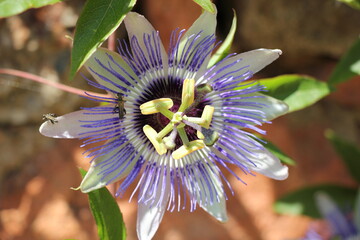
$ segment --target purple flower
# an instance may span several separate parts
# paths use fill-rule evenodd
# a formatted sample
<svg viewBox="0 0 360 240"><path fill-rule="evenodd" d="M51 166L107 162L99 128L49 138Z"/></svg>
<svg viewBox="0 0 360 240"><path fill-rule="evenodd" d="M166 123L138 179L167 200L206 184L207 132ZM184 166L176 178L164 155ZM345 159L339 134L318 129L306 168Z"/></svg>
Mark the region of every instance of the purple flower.
<svg viewBox="0 0 360 240"><path fill-rule="evenodd" d="M328 239L351 240L360 240L360 191L359 191L354 210L351 214L347 214L340 210L332 198L325 193L320 192L315 195L315 199L317 204L318 209L328 225L328 229L323 227L319 227L316 225L311 225L303 240L324 240Z"/></svg>
<svg viewBox="0 0 360 240"><path fill-rule="evenodd" d="M151 239L158 227L165 211L182 210L188 205L192 212L198 205L221 222L227 221L224 185L230 186L219 167L227 170L241 180L231 169L232 164L238 167L245 173L253 175L257 172L277 180L287 179L289 169L254 139L254 135L245 131L245 127L261 134L265 132L256 126L286 113L288 109L286 103L258 93L264 89L261 85L246 81L255 73L279 57L281 50L260 49L236 55L232 54L212 67L207 66L216 44L215 35L216 15L205 11L186 32L175 30L172 34L168 54L164 49L158 34L144 17L134 12L129 13L124 20L129 37L130 44L120 43L118 54L99 47L85 65L96 81L87 80L92 85L108 92L111 96L96 100L110 104L92 108L88 108L58 117L56 123L44 122L39 131L46 136L58 138L78 138L84 141L83 146L96 144L87 151L87 157L92 158L90 169L80 185L81 191L86 193L122 179L116 195L122 195L135 179L140 178L132 195L137 193L138 209L137 231L140 240Z"/></svg>

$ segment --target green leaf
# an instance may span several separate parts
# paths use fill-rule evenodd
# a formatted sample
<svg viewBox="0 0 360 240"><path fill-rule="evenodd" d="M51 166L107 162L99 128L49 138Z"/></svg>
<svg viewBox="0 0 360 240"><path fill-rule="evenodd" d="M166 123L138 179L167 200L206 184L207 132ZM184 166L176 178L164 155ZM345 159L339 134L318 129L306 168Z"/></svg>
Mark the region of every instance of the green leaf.
<svg viewBox="0 0 360 240"><path fill-rule="evenodd" d="M133 7L137 0L88 0L85 5L83 10L77 22L71 58L71 65L70 78L73 78L75 74L78 70L91 55L101 44L104 41L112 34L121 23L125 16Z"/></svg>
<svg viewBox="0 0 360 240"><path fill-rule="evenodd" d="M344 3L355 9L356 9L360 10L360 0L337 0Z"/></svg>
<svg viewBox="0 0 360 240"><path fill-rule="evenodd" d="M308 187L301 189L286 195L277 200L274 205L274 210L278 213L282 214L299 215L306 215L315 218L320 218L322 217L318 211L314 196L315 192L324 192L330 196L339 206L342 206L350 204L354 205L357 192L357 189L350 188L341 186L328 184L323 184L325 185L320 185Z"/></svg>
<svg viewBox="0 0 360 240"><path fill-rule="evenodd" d="M192 0L199 5L205 10L211 13L215 13L215 9L212 2L210 1L212 0Z"/></svg>
<svg viewBox="0 0 360 240"><path fill-rule="evenodd" d="M208 64L208 68L212 66L227 56L230 52L231 47L235 34L237 26L237 20L236 13L234 10L234 15L231 27L229 32L225 40L224 41L215 53L216 54L213 54Z"/></svg>
<svg viewBox="0 0 360 240"><path fill-rule="evenodd" d="M272 78L264 79L259 80L260 83L267 87L268 92L265 92L265 94L281 100L282 100L289 105L289 112L300 110L313 104L330 93L330 89L327 83L319 81L311 77L302 75L283 75Z"/></svg>
<svg viewBox="0 0 360 240"><path fill-rule="evenodd" d="M332 144L336 151L341 157L343 160L349 172L354 179L359 183L360 183L360 148L353 144L348 142L336 135L333 131L329 130L324 134L327 138Z"/></svg>
<svg viewBox="0 0 360 240"><path fill-rule="evenodd" d="M332 73L329 79L329 84L335 85L343 82L352 78L352 77L360 74L360 62L359 64L360 58L360 39L357 39L357 40L344 55L339 62Z"/></svg>
<svg viewBox="0 0 360 240"><path fill-rule="evenodd" d="M118 240L122 240L126 239L126 231L121 212L115 200L108 190L105 187L88 193L89 203L92 213L96 222L98 231L99 239L104 240L111 240L115 239ZM83 177L86 175L86 171L80 168L80 172Z"/></svg>
<svg viewBox="0 0 360 240"><path fill-rule="evenodd" d="M294 166L295 164L296 166L296 162L284 153L277 147L273 144L267 140L265 141L268 142L264 145L266 148L268 150L278 158L280 159L280 161L286 164Z"/></svg>
<svg viewBox="0 0 360 240"><path fill-rule="evenodd" d="M350 70L355 73L355 74L360 75L360 60L357 61L350 66Z"/></svg>
<svg viewBox="0 0 360 240"><path fill-rule="evenodd" d="M62 1L60 0L0 0L0 18L3 17L7 17L18 14L31 8L37 8L56 3Z"/></svg>

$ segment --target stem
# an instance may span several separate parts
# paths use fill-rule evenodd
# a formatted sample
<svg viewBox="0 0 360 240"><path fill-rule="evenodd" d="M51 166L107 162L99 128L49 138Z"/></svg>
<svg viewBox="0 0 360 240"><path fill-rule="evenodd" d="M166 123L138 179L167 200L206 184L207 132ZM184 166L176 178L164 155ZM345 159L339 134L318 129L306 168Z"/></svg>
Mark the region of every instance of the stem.
<svg viewBox="0 0 360 240"><path fill-rule="evenodd" d="M30 73L12 69L6 69L0 68L0 74L5 74L19 77L27 79L54 87L63 91L67 92L81 96L84 96L88 98L92 96L85 94L85 92L94 96L101 97L108 97L110 96L106 94L94 93L96 92L87 91L80 89L68 86L60 83L54 82L49 81L44 78L41 77Z"/></svg>
<svg viewBox="0 0 360 240"><path fill-rule="evenodd" d="M172 123L170 123L157 134L156 139L159 141L163 138L170 132L173 130L174 126Z"/></svg>
<svg viewBox="0 0 360 240"><path fill-rule="evenodd" d="M177 130L180 137L183 143L186 147L188 147L190 142L189 141L188 137L184 128L182 127L183 128L178 128Z"/></svg>
<svg viewBox="0 0 360 240"><path fill-rule="evenodd" d="M108 49L112 51L115 51L116 35L114 31L109 37L108 40Z"/></svg>

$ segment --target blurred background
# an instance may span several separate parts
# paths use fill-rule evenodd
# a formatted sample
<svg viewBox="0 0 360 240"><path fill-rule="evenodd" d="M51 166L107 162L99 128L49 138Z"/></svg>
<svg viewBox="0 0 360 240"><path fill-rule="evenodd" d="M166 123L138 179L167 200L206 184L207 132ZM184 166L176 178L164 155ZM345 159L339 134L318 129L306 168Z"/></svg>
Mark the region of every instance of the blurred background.
<svg viewBox="0 0 360 240"><path fill-rule="evenodd" d="M89 168L88 159L83 158L80 140L57 140L44 137L37 131L42 121L42 114L51 112L60 115L88 106L96 106L91 101L38 83L6 75L0 75L0 240L14 240L97 239L96 227L88 207L86 194L69 189L78 186L81 180L77 167ZM298 163L290 168L290 177L284 181L275 181L259 175L255 177L243 176L240 170L234 169L248 185L239 182L231 175L227 176L235 192L227 202L229 221L223 225L199 209L192 213L186 211L166 214L154 239L165 240L263 240L296 239L302 237L312 219L302 216L279 215L273 212L273 203L278 197L304 186L329 182L351 187L358 186L349 175L342 162L324 136L324 130L330 129L343 138L358 145L360 141L360 78L356 77L338 86L338 90L307 109L295 112L275 120L273 124L263 126L267 131L267 138ZM339 59L358 37L360 28L360 12L333 0L223 0L215 2L218 9L218 40L224 40L230 28L234 8L238 18L238 28L231 52L241 52L261 47L282 49L283 55L278 60L256 75L257 79L291 73L304 74L326 81ZM38 9L33 9L12 17L0 20L0 68L12 68L39 75L49 80L93 91L79 74L73 82L69 80L71 41L64 36L73 34L77 20L85 0L63 2ZM171 31L176 28L188 28L201 13L201 9L190 0L139 0L134 10L146 16L159 32L166 47ZM129 240L136 240L136 202L128 203L130 190L125 197L118 199L125 221ZM116 32L118 38L124 38L126 34L122 25Z"/></svg>

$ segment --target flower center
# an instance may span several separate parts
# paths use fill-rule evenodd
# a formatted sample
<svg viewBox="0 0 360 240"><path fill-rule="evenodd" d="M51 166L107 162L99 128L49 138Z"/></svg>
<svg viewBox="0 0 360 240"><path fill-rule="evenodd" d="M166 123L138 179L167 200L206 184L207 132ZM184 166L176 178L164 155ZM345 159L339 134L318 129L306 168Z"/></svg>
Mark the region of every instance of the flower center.
<svg viewBox="0 0 360 240"><path fill-rule="evenodd" d="M205 84L196 87L197 97L195 100L195 79L185 79L183 83L181 103L176 113L169 110L174 106L173 100L169 98L160 98L146 102L140 105L140 110L143 115L147 115L159 113L169 120L169 123L159 132L147 124L143 127L143 131L154 147L159 155L165 154L168 150L172 150L176 147L175 140L178 135L184 144L171 153L174 159L179 159L195 151L214 144L218 138L218 134L215 132L209 129L212 119L214 111L214 107L210 105L205 105L201 117L188 117L186 114L191 112L200 102L206 94L212 91L212 86ZM197 134L198 140L189 141L187 133L185 129L186 125L197 130Z"/></svg>

